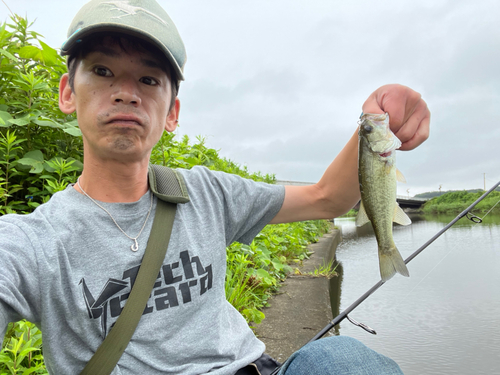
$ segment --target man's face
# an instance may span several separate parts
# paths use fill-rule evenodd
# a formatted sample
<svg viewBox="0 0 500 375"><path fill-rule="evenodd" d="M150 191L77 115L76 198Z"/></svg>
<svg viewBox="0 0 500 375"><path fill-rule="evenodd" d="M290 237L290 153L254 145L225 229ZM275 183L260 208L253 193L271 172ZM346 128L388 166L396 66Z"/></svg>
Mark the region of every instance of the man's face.
<svg viewBox="0 0 500 375"><path fill-rule="evenodd" d="M123 51L119 45L105 43L77 62L73 92L67 83L67 77L61 80L60 106L64 113L70 113L76 110L79 125L83 135L85 155L102 159L112 159L124 162L149 159L151 150L161 136L164 129L171 131L175 129L179 108L179 102L169 111L171 96L171 82L166 72L160 68L160 61L147 51Z"/></svg>

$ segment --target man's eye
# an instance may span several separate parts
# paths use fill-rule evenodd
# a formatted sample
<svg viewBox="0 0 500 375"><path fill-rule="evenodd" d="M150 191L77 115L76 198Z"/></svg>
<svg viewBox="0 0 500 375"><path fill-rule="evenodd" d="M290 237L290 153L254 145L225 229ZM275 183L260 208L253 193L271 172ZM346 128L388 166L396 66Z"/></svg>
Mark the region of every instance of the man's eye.
<svg viewBox="0 0 500 375"><path fill-rule="evenodd" d="M145 83L143 84L154 86L159 84L159 82L155 79L151 77L142 77L140 80L140 82Z"/></svg>
<svg viewBox="0 0 500 375"><path fill-rule="evenodd" d="M107 77L113 76L110 70L106 68L102 67L97 67L95 68L94 69L94 73L100 76Z"/></svg>

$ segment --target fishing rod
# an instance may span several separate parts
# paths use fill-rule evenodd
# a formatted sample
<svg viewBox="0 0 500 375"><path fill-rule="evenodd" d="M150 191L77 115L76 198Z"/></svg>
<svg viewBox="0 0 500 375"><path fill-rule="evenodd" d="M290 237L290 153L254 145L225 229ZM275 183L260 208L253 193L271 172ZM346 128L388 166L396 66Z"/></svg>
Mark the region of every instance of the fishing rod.
<svg viewBox="0 0 500 375"><path fill-rule="evenodd" d="M372 334L376 334L376 331L364 324L356 321L347 315L351 312L382 286L385 282L379 279L379 281L335 318L311 339L304 346L319 339L324 336L327 332L347 318L351 323L359 327ZM407 258L405 259L404 263L407 264L422 252L426 248L459 220L465 216L470 220L476 223L481 223L482 219L470 213L473 208L500 185L500 181L486 192L448 224L429 240ZM276 375L282 366L280 366L272 372L271 375Z"/></svg>

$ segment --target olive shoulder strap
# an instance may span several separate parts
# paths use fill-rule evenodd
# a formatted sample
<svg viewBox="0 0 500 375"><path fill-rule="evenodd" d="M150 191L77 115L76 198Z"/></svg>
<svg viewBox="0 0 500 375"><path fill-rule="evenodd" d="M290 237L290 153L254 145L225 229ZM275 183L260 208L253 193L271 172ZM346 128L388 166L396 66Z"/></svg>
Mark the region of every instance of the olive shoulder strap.
<svg viewBox="0 0 500 375"><path fill-rule="evenodd" d="M178 203L185 203L189 201L186 185L181 175L176 171L165 167L150 165L148 177L151 191L158 197L156 211L151 232L142 262L137 276L129 297L119 317L111 330L81 373L81 375L107 375L111 373L127 346L136 328L143 313L165 257Z"/></svg>

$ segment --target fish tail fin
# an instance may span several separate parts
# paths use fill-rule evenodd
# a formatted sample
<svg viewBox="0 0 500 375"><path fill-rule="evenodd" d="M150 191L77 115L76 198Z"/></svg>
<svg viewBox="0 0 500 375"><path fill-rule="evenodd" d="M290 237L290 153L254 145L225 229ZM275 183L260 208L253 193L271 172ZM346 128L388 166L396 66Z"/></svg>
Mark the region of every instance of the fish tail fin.
<svg viewBox="0 0 500 375"><path fill-rule="evenodd" d="M406 277L409 277L409 272L405 263L402 257L397 248L394 246L388 251L379 251L379 260L380 272L382 281L387 281L394 276L396 272Z"/></svg>

